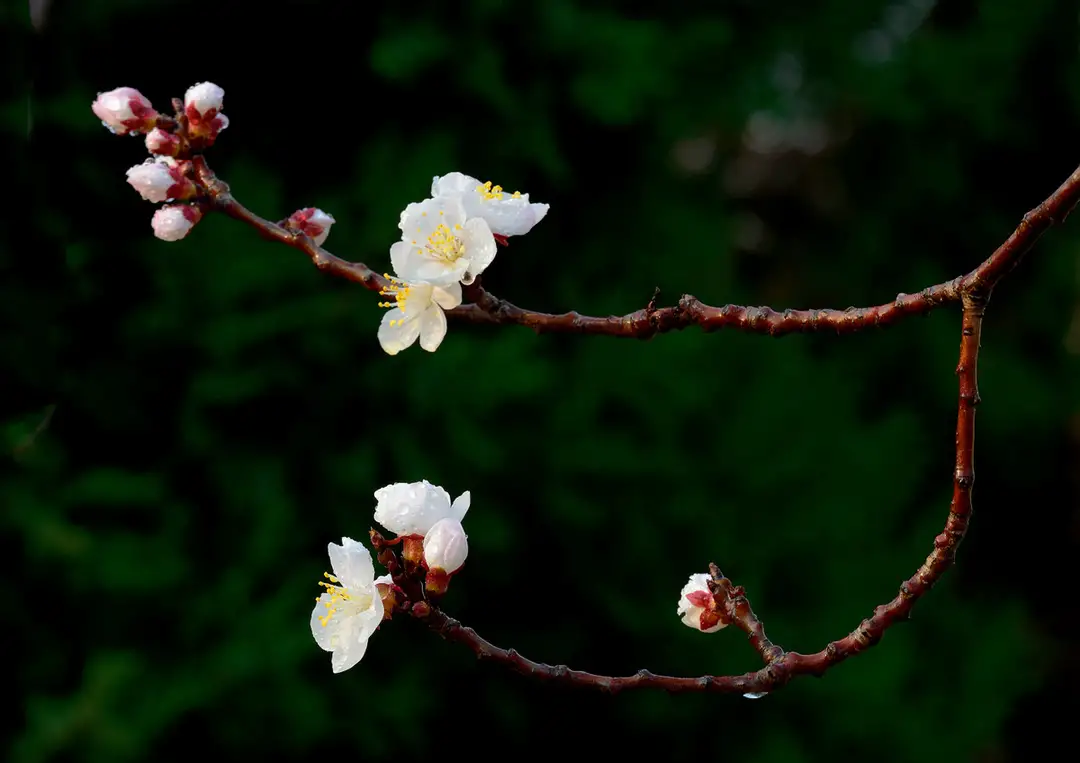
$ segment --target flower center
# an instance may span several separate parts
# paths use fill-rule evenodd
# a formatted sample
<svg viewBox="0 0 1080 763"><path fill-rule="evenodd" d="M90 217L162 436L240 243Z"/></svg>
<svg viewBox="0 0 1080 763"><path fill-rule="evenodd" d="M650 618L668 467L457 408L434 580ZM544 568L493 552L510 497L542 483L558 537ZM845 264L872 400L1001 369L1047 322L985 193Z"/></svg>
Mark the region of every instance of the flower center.
<svg viewBox="0 0 1080 763"><path fill-rule="evenodd" d="M445 224L440 223L429 236L424 247L432 258L448 264L452 264L464 255L466 248L461 239L454 234L462 229L461 224L456 224L453 230Z"/></svg>
<svg viewBox="0 0 1080 763"><path fill-rule="evenodd" d="M492 185L491 181L490 180L474 189L486 200L503 200L505 192L500 185ZM509 197L516 199L521 197L521 193L516 191Z"/></svg>
<svg viewBox="0 0 1080 763"><path fill-rule="evenodd" d="M384 277L390 284L379 291L380 296L394 296L394 302L382 302L378 303L378 307L389 308L398 307L404 313L407 299L411 291L410 285L384 272ZM404 323L404 319L390 320L389 326L393 326L396 324Z"/></svg>
<svg viewBox="0 0 1080 763"><path fill-rule="evenodd" d="M331 574L324 572L324 576L331 582L319 581L319 585L325 587L330 598L323 602L327 610L326 614L319 617L321 625L325 628L333 617L339 613L346 616L366 610L371 606L373 598L371 595L350 593L348 589L337 584L341 581ZM321 600L321 596L316 599Z"/></svg>

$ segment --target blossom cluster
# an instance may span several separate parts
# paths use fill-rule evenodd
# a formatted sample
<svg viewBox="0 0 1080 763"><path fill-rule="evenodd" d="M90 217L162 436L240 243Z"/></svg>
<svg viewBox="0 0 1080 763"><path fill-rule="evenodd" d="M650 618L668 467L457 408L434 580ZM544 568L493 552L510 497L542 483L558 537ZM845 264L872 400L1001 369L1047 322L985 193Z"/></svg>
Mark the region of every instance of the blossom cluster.
<svg viewBox="0 0 1080 763"><path fill-rule="evenodd" d="M336 674L356 665L366 652L368 641L384 619L392 617L398 596L403 593L388 574L376 578L371 554L366 547L346 536L341 544L329 543L328 548L333 573L323 573L326 580L319 583L326 590L318 597L310 619L312 633L319 647L332 652L332 669ZM468 542L461 522L470 506L471 496L467 490L452 501L444 489L424 480L414 483L395 483L375 491L374 520L398 537L390 543L401 543L407 568L418 568L425 573L425 589L429 594L440 595L446 592L450 578L462 568L468 554Z"/></svg>
<svg viewBox="0 0 1080 763"><path fill-rule="evenodd" d="M394 299L379 304L390 309L383 318L377 335L384 352L394 355L418 341L424 350L433 351L439 347L448 329L444 311L459 306L462 300L462 284L469 285L491 264L497 254L497 241L506 242L507 237L526 234L547 214L550 205L530 202L528 194L506 192L501 187L458 172L433 178L430 198L408 205L399 217L401 239L389 248L394 275L384 274L389 283L380 293Z"/></svg>
<svg viewBox="0 0 1080 763"><path fill-rule="evenodd" d="M385 274L386 284L379 294L392 299L379 304L389 309L381 321L377 334L381 348L392 356L418 342L424 350L436 351L448 331L445 312L462 303L462 285L470 285L494 261L499 243L506 244L509 237L526 234L546 216L550 205L531 202L527 193L504 191L503 187L457 172L433 178L430 198L408 205L399 217L400 240L389 248L393 275ZM182 240L202 217L203 207L198 203L199 187L193 178L192 154L210 146L230 122L223 112L224 89L206 81L188 88L176 118L162 117L140 91L126 86L99 94L90 107L108 129L117 134L145 135L145 146L153 157L127 171L128 181L147 202L168 203L157 210L151 222L155 235L164 241ZM281 223L287 230L309 236L316 246L323 246L336 219L320 209L312 207L299 210Z"/></svg>

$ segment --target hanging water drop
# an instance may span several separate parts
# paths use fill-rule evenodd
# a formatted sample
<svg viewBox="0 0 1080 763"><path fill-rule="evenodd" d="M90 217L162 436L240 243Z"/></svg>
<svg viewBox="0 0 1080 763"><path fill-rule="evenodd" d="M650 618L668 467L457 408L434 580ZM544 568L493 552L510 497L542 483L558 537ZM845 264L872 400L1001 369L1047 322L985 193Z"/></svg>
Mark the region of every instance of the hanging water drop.
<svg viewBox="0 0 1080 763"><path fill-rule="evenodd" d="M758 699L765 696L769 693L764 691L760 692L752 692L744 693L743 697L749 699Z"/></svg>

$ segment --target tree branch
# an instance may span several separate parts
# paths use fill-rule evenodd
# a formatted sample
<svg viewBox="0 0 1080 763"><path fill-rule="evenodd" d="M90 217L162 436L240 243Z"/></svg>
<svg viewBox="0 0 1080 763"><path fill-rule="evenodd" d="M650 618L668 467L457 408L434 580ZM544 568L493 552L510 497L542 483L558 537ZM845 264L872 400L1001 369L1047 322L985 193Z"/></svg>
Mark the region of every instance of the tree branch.
<svg viewBox="0 0 1080 763"><path fill-rule="evenodd" d="M964 294L973 289L989 292L1002 276L1011 270L1047 228L1062 223L1080 199L1080 166L1052 195L1025 215L1018 227L987 260L965 275L925 288L914 294L899 294L891 303L841 310L831 309L775 310L771 308L735 305L711 306L686 293L673 306L656 308L651 301L647 307L621 316L594 317L572 311L556 315L524 309L489 293L477 282L464 288L465 297L473 302L447 311L448 317L465 323L527 326L538 332L589 334L642 339L696 325L707 331L725 328L774 336L828 330L841 334L852 333L868 328L887 326L911 315L924 315L941 305L961 301ZM344 260L319 246L307 236L254 214L233 197L227 184L218 179L200 154L193 158L196 181L205 197L204 206L221 212L256 229L263 236L303 251L320 270L361 284L376 292L388 287L387 280L363 263Z"/></svg>
<svg viewBox="0 0 1080 763"><path fill-rule="evenodd" d="M763 625L753 611L743 589L722 575L715 564L710 564L710 589L724 608L727 621L741 628L766 665L760 670L742 675L686 677L658 675L644 669L631 676L606 676L535 662L510 649L503 649L488 642L474 631L435 607L425 607L412 613L445 639L466 645L481 659L488 659L509 669L540 680L615 693L635 688L660 688L670 692L691 692L740 693L754 697L775 690L799 675L821 676L831 667L874 646L891 626L908 619L912 608L953 563L958 548L965 535L972 508L971 495L974 478L974 431L975 409L978 404L977 365L982 321L989 292L972 290L964 293L960 354L956 371L959 381L959 406L956 436L956 455L952 503L943 531L934 539L934 549L920 568L902 584L896 597L880 606L851 633L811 655L785 651L767 638Z"/></svg>
<svg viewBox="0 0 1080 763"><path fill-rule="evenodd" d="M934 539L933 550L892 600L879 606L850 633L811 655L786 651L767 637L744 592L710 563L709 593L722 621L743 631L765 665L760 670L742 675L687 677L664 676L643 670L631 676L606 676L535 662L510 649L499 648L438 608L438 595L427 596L415 561L403 565L396 541L388 541L372 529L371 541L403 599L394 601L395 611L406 612L446 639L466 645L479 657L541 680L615 692L633 688L656 687L672 692L703 691L761 696L804 674L819 676L834 665L876 644L890 627L908 618L915 603L931 589L953 562L967 529L972 509L975 410L978 403L977 365L983 316L993 286L1013 268L1047 228L1063 221L1080 199L1080 167L1052 195L1025 216L1017 228L993 254L971 272L913 294L901 294L890 303L862 308L776 311L768 307L710 306L689 295L683 295L674 306L655 308L655 293L645 308L622 316L594 317L576 313L550 314L526 310L486 292L478 281L463 291L471 303L447 312L454 319L474 323L526 325L539 332L560 332L643 338L696 325L707 331L724 328L774 335L825 330L847 333L894 323L907 316L926 313L946 303L962 303L960 354L957 366L959 393L952 500L943 531ZM362 263L345 261L325 250L288 221L274 224L250 211L233 197L227 185L216 177L201 155L194 155L191 165L203 210L217 210L256 229L263 236L303 251L319 269L379 291L389 286L388 280ZM177 119L160 123L183 134L186 126L179 106Z"/></svg>

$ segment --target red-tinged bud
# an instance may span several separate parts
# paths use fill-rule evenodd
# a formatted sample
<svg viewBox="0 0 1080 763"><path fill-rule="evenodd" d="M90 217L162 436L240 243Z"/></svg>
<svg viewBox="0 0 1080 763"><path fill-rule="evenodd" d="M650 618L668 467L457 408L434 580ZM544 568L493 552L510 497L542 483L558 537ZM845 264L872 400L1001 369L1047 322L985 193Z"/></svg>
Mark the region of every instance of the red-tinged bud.
<svg viewBox="0 0 1080 763"><path fill-rule="evenodd" d="M289 217L288 222L294 229L301 231L313 239L317 246L321 246L326 240L329 234L331 226L336 222L334 218L320 209L312 207L302 209L295 212Z"/></svg>
<svg viewBox="0 0 1080 763"><path fill-rule="evenodd" d="M109 130L116 134L140 133L148 131L153 128L158 115L147 98L134 88L122 87L100 94L91 106L93 112Z"/></svg>
<svg viewBox="0 0 1080 763"><path fill-rule="evenodd" d="M184 238L195 224L201 219L202 213L198 208L188 205L167 205L158 209L152 217L152 226L155 236L164 241L176 241Z"/></svg>
<svg viewBox="0 0 1080 763"><path fill-rule="evenodd" d="M727 626L726 616L716 601L708 586L710 575L703 573L690 575L688 582L681 591L677 612L686 626L708 633L717 631Z"/></svg>
<svg viewBox="0 0 1080 763"><path fill-rule="evenodd" d="M190 169L190 163L177 161L169 157L159 157L130 168L127 172L128 181L147 201L156 202L192 199L198 193L195 184L187 176Z"/></svg>
<svg viewBox="0 0 1080 763"><path fill-rule="evenodd" d="M181 142L179 137L160 128L155 128L146 135L145 144L149 152L153 154L165 156L174 157L179 153L181 146Z"/></svg>
<svg viewBox="0 0 1080 763"><path fill-rule="evenodd" d="M228 127L229 120L221 111L223 107L224 89L213 83L205 82L193 86L186 91L184 101L184 114L188 121L188 131L190 135L201 140L204 145L210 145L221 131Z"/></svg>

